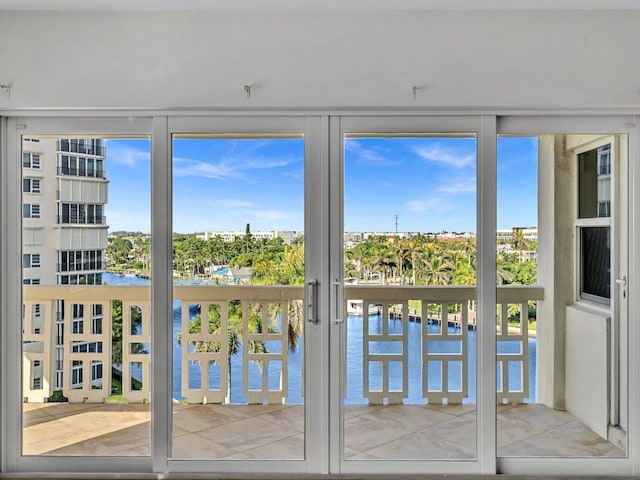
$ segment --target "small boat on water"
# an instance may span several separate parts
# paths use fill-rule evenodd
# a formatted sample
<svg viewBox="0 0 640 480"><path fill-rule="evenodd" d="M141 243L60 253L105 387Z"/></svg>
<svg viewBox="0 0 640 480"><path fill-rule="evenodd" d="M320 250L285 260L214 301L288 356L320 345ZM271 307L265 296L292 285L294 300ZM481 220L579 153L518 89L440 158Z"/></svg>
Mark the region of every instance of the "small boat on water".
<svg viewBox="0 0 640 480"><path fill-rule="evenodd" d="M349 300L347 303L347 316L362 316L364 309L362 300ZM368 304L368 315L379 315L382 311L382 305L378 304Z"/></svg>

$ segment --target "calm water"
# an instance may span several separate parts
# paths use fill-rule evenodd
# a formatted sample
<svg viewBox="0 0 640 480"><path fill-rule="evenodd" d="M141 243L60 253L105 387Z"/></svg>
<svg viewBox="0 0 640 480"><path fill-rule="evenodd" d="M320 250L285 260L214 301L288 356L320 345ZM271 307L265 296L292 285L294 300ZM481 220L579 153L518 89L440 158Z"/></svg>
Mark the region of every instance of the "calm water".
<svg viewBox="0 0 640 480"><path fill-rule="evenodd" d="M363 317L350 317L346 320L347 338L347 390L346 403L368 403L362 396L363 372L362 351L363 353ZM404 403L425 403L421 393L420 347L421 323L410 322L408 326L408 365L416 367L408 370L408 389L409 395ZM182 399L181 391L182 373L181 366L182 348L177 341L181 328L181 307L179 302L173 302L173 398ZM303 402L301 381L303 350L301 346L296 352L288 352L288 386L287 403L299 403ZM242 393L243 385L242 351L231 357L231 403L245 403L246 399ZM464 402L475 403L475 331L468 331L468 353L469 363L468 370L469 396ZM106 273L103 277L104 283L115 285L141 285L148 284L149 280ZM529 338L529 390L531 397L527 401L534 401L536 343L534 338ZM191 364L189 368L189 383L192 388L199 386L200 380L200 370L198 364ZM249 387L253 388L259 385L261 372L257 365L251 365L249 369ZM390 370L391 388L401 388L401 371L399 363L397 367ZM400 347L399 343L391 344L374 343L373 347L384 353L397 353ZM498 346L498 353L516 352L519 348L515 342L501 342ZM269 370L269 380L270 388L275 388L279 385L280 368ZM521 386L522 380L519 371L511 369L509 382L515 388ZM374 333L381 330L382 316L370 317L370 332ZM371 386L376 387L375 381L381 378L380 368L373 364L370 369ZM220 387L217 375L218 368L214 365L210 370L209 381L211 387ZM398 320L390 320L390 333L400 333L403 324ZM438 372L430 370L430 388L436 388L439 384ZM449 375L452 382L460 383L460 371L450 367ZM437 342L431 347L446 353L452 346ZM276 344L266 345L271 352L278 352ZM198 313L193 307L190 311L191 316ZM429 329L438 329L436 325L430 325ZM450 332L455 332L451 326ZM459 343L455 348L460 349Z"/></svg>

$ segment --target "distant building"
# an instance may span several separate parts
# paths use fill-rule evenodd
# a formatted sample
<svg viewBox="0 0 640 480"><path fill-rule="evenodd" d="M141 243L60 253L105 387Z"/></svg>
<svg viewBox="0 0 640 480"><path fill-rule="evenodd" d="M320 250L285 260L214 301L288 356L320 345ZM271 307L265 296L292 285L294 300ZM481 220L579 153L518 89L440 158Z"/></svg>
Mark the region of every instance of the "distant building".
<svg viewBox="0 0 640 480"><path fill-rule="evenodd" d="M522 231L525 239L530 241L538 239L538 227L513 227L510 229L498 229L496 233L496 238L499 243L507 243L513 241L514 236L516 231Z"/></svg>
<svg viewBox="0 0 640 480"><path fill-rule="evenodd" d="M104 166L105 156L104 139L67 139L23 138L22 151L23 281L23 285L101 285L108 228L104 209L108 199L108 182ZM47 397L54 391L63 389L64 332L64 305L60 300L55 306L57 313L55 325L44 325L43 307L35 306L33 322L36 328L56 331L54 347L52 351L51 372L45 372L39 361L28 362L30 370L29 382L30 392ZM70 311L73 324L79 326L84 316L84 305L75 303ZM68 373L71 387L82 384L82 368L74 368ZM102 318L102 305L91 305L94 322ZM91 381L101 381L101 366L94 365ZM74 346L74 350L97 348L97 344L84 343ZM27 356L32 345L26 342L24 349Z"/></svg>
<svg viewBox="0 0 640 480"><path fill-rule="evenodd" d="M362 237L363 241L370 237L390 237L405 238L409 238L413 235L408 232L361 232Z"/></svg>
<svg viewBox="0 0 640 480"><path fill-rule="evenodd" d="M477 238L475 232L378 232L344 232L344 246L350 248L372 237L394 237L406 239L421 235L436 238L441 241L447 241L454 242ZM538 227L513 227L509 229L498 229L496 233L496 240L498 244L508 244L512 242L516 231L522 231L525 239L529 241L537 241L538 237Z"/></svg>
<svg viewBox="0 0 640 480"><path fill-rule="evenodd" d="M294 239L302 235L304 233L297 231L251 231L251 234L254 239L261 240L265 239L270 240L276 238L282 238L285 244L291 244ZM230 243L234 241L235 239L244 237L247 232L238 230L239 231L214 231L200 232L196 233L196 237L205 241L219 236L225 242Z"/></svg>
<svg viewBox="0 0 640 480"><path fill-rule="evenodd" d="M227 274L227 284L248 284L253 270L249 267L242 267L240 268L230 268Z"/></svg>
<svg viewBox="0 0 640 480"><path fill-rule="evenodd" d="M429 232L345 232L343 237L345 245L347 248L351 247L372 237L392 237L404 239L408 239L421 234L430 237L436 237L439 239L460 240L477 237L474 232L439 232L435 233Z"/></svg>

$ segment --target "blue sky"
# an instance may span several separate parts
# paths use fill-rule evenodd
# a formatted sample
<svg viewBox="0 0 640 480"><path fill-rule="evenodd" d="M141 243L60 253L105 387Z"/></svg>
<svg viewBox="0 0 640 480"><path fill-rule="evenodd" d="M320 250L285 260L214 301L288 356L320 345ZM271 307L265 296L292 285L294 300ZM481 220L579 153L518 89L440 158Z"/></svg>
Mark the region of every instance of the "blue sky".
<svg viewBox="0 0 640 480"><path fill-rule="evenodd" d="M346 138L345 146L345 231L395 231L395 214L398 214L398 232L476 231L476 138L443 137L370 137ZM304 139L300 138L221 139L174 139L173 148L174 231L184 233L208 230L244 230L246 223L250 223L252 230L303 230ZM110 184L106 214L111 230L136 230L146 232L150 231L150 143L148 139L107 140L106 168ZM514 226L533 226L537 224L537 142L535 138L502 138L498 139L498 228L510 228Z"/></svg>
<svg viewBox="0 0 640 480"><path fill-rule="evenodd" d="M150 139L140 139L114 140L108 139L106 143L106 151L105 168L109 182L108 193L108 202L105 208L105 214L111 231L124 230L150 232Z"/></svg>
<svg viewBox="0 0 640 480"><path fill-rule="evenodd" d="M475 195L476 187L476 142L474 138L348 138L345 145L345 231L395 231L395 215L398 214L398 231L426 232L453 231L475 231L476 203Z"/></svg>

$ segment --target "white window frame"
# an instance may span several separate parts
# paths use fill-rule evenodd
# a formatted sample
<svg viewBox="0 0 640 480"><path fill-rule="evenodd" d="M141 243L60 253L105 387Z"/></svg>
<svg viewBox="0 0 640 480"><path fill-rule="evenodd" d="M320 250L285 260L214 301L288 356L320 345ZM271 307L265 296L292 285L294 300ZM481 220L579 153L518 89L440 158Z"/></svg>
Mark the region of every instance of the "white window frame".
<svg viewBox="0 0 640 480"><path fill-rule="evenodd" d="M23 180L23 193L40 194L42 193L41 190L40 178L34 177L25 177Z"/></svg>
<svg viewBox="0 0 640 480"><path fill-rule="evenodd" d="M23 218L28 219L39 219L40 217L40 205L38 204L28 203L24 203L23 206ZM24 207L28 207L28 215L24 216Z"/></svg>
<svg viewBox="0 0 640 480"><path fill-rule="evenodd" d="M38 253L24 253L23 256L23 268L38 268L41 266L40 259L40 254Z"/></svg>
<svg viewBox="0 0 640 480"><path fill-rule="evenodd" d="M81 389L83 384L84 362L80 361L75 361L75 359L72 363L70 372L71 378L71 389Z"/></svg>
<svg viewBox="0 0 640 480"><path fill-rule="evenodd" d="M71 333L74 334L83 334L84 332L84 320L81 318L76 318L71 321L72 326L72 330Z"/></svg>
<svg viewBox="0 0 640 480"><path fill-rule="evenodd" d="M574 228L575 232L575 270L576 274L574 294L576 303L584 303L597 308L609 309L614 293L613 288L610 294L610 298L606 299L583 293L581 288L582 280L582 264L581 257L582 253L581 238L581 233L584 228L593 227L607 227L611 235L615 213L616 188L615 181L617 174L614 160L618 154L619 149L615 135L608 135L597 139L572 151L572 161L577 162L579 155L610 144L609 161L610 167L608 177L611 182L610 186L611 192L609 209L610 213L608 217L579 218L579 190L576 185L575 214ZM613 277L614 267L612 262L611 266L610 285L616 285ZM616 253L613 244L609 254L612 261ZM596 169L600 170L600 158L598 158Z"/></svg>
<svg viewBox="0 0 640 480"><path fill-rule="evenodd" d="M23 168L40 169L40 158L41 154L32 152L23 152ZM25 161L27 155L28 157L28 161Z"/></svg>

